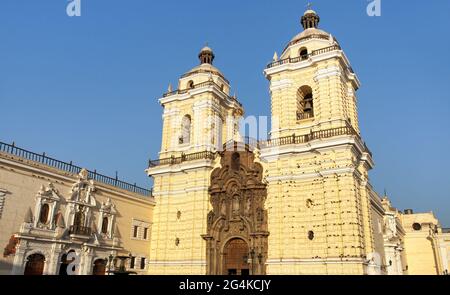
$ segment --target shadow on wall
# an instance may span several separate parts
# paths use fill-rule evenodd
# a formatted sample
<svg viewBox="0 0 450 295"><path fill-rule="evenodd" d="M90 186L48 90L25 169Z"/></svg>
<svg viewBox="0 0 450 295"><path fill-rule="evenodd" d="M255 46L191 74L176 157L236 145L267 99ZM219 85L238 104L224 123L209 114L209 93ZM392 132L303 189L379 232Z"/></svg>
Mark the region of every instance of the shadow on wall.
<svg viewBox="0 0 450 295"><path fill-rule="evenodd" d="M0 260L0 275L10 275L13 267L12 258L11 261L3 260L4 259ZM10 259L9 257L8 260Z"/></svg>

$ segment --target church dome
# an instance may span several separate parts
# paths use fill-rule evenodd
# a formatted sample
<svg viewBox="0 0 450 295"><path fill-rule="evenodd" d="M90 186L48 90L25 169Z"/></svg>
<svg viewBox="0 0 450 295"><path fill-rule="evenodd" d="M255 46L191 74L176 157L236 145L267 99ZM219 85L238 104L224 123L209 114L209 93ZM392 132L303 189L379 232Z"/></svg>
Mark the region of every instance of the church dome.
<svg viewBox="0 0 450 295"><path fill-rule="evenodd" d="M309 9L305 11L304 16L306 16L308 14L313 14L317 15L317 14L314 10L310 9Z"/></svg>
<svg viewBox="0 0 450 295"><path fill-rule="evenodd" d="M183 78L197 74L200 74L205 73L221 77L222 79L228 83L228 81L224 76L219 69L214 66L213 63L215 56L213 50L208 46L204 46L201 50L198 56L198 57L200 61L200 65L197 66L192 69L182 76L182 78Z"/></svg>
<svg viewBox="0 0 450 295"><path fill-rule="evenodd" d="M320 29L316 28L309 28L307 29L293 37L291 41L293 42L302 39L316 35L323 37L329 38L330 34Z"/></svg>
<svg viewBox="0 0 450 295"><path fill-rule="evenodd" d="M331 34L320 29L318 27L320 20L319 16L313 9L307 9L301 18L301 24L304 30L300 33L293 37L289 43L286 47L284 51L286 51L289 47L298 43L303 40L312 38L317 39L327 40L331 38Z"/></svg>

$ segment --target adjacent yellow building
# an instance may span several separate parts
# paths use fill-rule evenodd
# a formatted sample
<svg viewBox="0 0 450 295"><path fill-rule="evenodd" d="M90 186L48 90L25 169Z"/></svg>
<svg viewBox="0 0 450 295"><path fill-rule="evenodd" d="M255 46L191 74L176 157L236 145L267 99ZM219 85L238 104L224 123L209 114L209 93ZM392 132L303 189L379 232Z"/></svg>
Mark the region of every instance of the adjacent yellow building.
<svg viewBox="0 0 450 295"><path fill-rule="evenodd" d="M105 274L109 269L113 270L116 263L110 260L109 256L132 255L127 264L137 273L146 273L148 265L153 209L155 204L150 191L122 181L116 178L112 178L60 161L24 150L12 145L0 143L0 241L5 250L0 260L0 274ZM68 265L75 259L73 269Z"/></svg>

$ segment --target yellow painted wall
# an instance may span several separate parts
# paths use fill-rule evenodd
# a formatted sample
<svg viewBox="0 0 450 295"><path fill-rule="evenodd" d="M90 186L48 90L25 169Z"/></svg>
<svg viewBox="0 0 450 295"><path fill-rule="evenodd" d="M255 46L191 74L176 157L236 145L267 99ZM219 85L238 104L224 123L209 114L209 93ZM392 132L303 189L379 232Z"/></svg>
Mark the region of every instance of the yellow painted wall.
<svg viewBox="0 0 450 295"><path fill-rule="evenodd" d="M35 197L41 186L47 186L51 181L64 199L68 198L72 186L77 180L76 175L58 170L50 167L0 153L0 188L5 189L9 192L6 197L3 215L0 221L0 245L4 248L8 243L10 237L19 231L29 207L34 213L35 207ZM114 187L95 182L96 189L95 196L98 208L109 198L116 207L118 213L116 220L118 231L114 233L115 236L120 235L121 245L124 249L123 252L149 256L151 229L149 227L149 238L145 241L132 239L132 220L136 219L152 224L154 202L152 198L142 196ZM13 257L5 258L1 256L0 261L7 268L12 262ZM93 222L97 228L99 215L97 210L93 216ZM60 211L65 213L65 206L63 201L60 206ZM8 268L3 272L9 272Z"/></svg>

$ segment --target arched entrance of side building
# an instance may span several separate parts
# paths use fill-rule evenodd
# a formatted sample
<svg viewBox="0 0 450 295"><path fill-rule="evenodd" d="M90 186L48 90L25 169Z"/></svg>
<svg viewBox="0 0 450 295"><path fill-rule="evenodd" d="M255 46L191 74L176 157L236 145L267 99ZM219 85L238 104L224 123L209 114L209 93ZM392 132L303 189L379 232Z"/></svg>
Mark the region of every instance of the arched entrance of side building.
<svg viewBox="0 0 450 295"><path fill-rule="evenodd" d="M247 146L244 151L237 151L235 144L234 150L221 152L221 168L215 169L211 175L211 184L209 191L212 208L207 217L207 234L201 236L206 240L207 275L262 275L266 273L265 263L267 258L268 248L267 213L264 206L267 195L266 185L262 181L263 166L255 160L254 155Z"/></svg>
<svg viewBox="0 0 450 295"><path fill-rule="evenodd" d="M27 257L27 261L25 266L24 275L43 275L44 268L45 264L45 256L41 254L33 254Z"/></svg>
<svg viewBox="0 0 450 295"><path fill-rule="evenodd" d="M95 275L105 275L106 273L106 264L107 266L106 260L102 259L98 259L94 261L93 271L92 274Z"/></svg>

